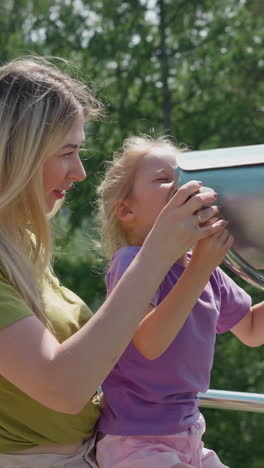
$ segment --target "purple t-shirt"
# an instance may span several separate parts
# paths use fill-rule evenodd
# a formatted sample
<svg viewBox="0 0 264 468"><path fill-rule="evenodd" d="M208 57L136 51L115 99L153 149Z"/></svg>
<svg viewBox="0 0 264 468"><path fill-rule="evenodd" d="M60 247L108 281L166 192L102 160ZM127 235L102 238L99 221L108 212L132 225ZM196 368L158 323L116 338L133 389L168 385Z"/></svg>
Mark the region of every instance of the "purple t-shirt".
<svg viewBox="0 0 264 468"><path fill-rule="evenodd" d="M101 432L118 435L166 435L178 433L187 429L198 420L199 412L199 401L196 393L208 391L211 371L213 362L216 334L225 332L235 326L247 313L251 305L251 297L218 267L213 273L202 294L175 339L163 354L155 360L149 360L142 355L131 341L118 362L103 383L103 409L98 428ZM128 246L117 251L113 257L106 279L109 295L138 252L140 248ZM167 274L151 302L156 307L166 296L173 287L184 270L182 265L174 264ZM133 295L138 291L132 291L129 300L133 300Z"/></svg>

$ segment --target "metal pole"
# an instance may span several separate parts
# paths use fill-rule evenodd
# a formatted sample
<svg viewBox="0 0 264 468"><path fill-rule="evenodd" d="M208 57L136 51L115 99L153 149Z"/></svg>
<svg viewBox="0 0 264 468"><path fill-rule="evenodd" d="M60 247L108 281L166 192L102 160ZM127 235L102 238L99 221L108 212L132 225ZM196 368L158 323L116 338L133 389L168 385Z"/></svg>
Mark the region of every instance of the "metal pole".
<svg viewBox="0 0 264 468"><path fill-rule="evenodd" d="M260 413L264 413L264 394L250 393L229 391L217 390L210 389L205 393L199 393L198 396L200 400L200 407L214 408L234 410L243 411L247 411Z"/></svg>

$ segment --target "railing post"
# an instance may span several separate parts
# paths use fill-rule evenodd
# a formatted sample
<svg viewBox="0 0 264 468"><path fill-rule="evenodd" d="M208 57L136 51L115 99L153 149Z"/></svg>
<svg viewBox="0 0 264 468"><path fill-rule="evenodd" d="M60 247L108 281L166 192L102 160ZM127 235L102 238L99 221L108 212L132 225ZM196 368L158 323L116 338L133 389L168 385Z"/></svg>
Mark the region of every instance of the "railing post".
<svg viewBox="0 0 264 468"><path fill-rule="evenodd" d="M251 393L230 391L218 390L209 389L206 393L199 393L198 396L200 400L200 407L214 408L234 410L243 411L247 411L260 413L264 413L264 394Z"/></svg>

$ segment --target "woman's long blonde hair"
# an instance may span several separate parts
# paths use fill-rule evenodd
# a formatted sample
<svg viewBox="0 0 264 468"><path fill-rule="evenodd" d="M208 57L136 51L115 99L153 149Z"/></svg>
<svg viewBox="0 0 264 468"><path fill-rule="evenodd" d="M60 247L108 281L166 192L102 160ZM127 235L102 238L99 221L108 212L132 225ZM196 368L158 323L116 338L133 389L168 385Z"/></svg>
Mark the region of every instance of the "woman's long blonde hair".
<svg viewBox="0 0 264 468"><path fill-rule="evenodd" d="M57 150L77 117L82 114L87 119L94 117L101 111L101 105L87 87L68 76L44 59L31 57L17 59L0 68L0 257L1 269L37 316L46 324L47 320L43 311L39 289L39 280L50 262L52 246L50 229L44 197L42 169L44 161Z"/></svg>
<svg viewBox="0 0 264 468"><path fill-rule="evenodd" d="M175 151L175 154L181 150L166 137L161 137L153 138L144 134L143 136L133 136L124 140L122 151L114 153L112 161L107 162L107 169L97 191L98 196L97 203L98 220L100 228L101 240L103 250L106 257L109 258L119 249L124 246L129 245L129 238L120 221L116 213L116 204L126 199L130 194L132 190L137 170L142 159L156 149L160 149L164 151Z"/></svg>

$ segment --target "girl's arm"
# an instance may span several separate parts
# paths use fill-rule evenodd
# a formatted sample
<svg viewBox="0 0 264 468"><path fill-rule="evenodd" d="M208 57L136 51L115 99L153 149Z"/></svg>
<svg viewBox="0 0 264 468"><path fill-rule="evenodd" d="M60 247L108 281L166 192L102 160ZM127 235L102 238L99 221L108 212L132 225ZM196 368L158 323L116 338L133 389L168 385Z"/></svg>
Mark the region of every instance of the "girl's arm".
<svg viewBox="0 0 264 468"><path fill-rule="evenodd" d="M200 241L194 250L191 260L189 264L179 279L174 287L166 297L157 307L149 306L146 317L142 321L133 339L133 341L139 352L149 359L155 359L162 354L176 337L181 328L201 294L209 279L211 274L218 264L222 262L226 252L232 245L233 239L225 229L223 231L207 238L206 240Z"/></svg>
<svg viewBox="0 0 264 468"><path fill-rule="evenodd" d="M110 296L92 318L76 333L61 344L54 337L35 316L26 317L0 330L0 374L32 398L54 410L73 414L79 412L89 400L114 366L134 334L156 290L171 266L194 243L222 229L221 221L218 221L212 225L197 229L197 219L194 213L198 209L213 202L215 198L209 191L187 199L199 189L200 183L190 182L181 187L162 211L140 251Z"/></svg>
<svg viewBox="0 0 264 468"><path fill-rule="evenodd" d="M252 306L247 314L236 326L231 329L231 332L241 341L245 344L252 347L256 347L264 344L264 300L263 302L256 304Z"/></svg>

